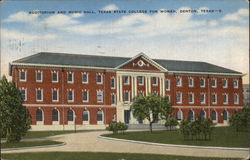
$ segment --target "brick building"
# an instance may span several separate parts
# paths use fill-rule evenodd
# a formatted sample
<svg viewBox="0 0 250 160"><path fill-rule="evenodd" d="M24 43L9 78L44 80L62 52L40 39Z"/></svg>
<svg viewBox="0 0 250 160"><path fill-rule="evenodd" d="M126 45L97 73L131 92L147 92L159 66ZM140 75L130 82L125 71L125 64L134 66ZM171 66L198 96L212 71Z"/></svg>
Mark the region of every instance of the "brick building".
<svg viewBox="0 0 250 160"><path fill-rule="evenodd" d="M156 59L152 59L142 53L132 58L85 55L80 55L56 53L49 53L43 52L14 61L10 65L10 73L13 81L21 91L24 100L24 104L29 109L32 119L32 129L37 130L46 130L69 129L92 129L103 128L112 121L120 121L131 124L143 123L147 123L146 120L142 121L136 120L129 109L133 98L140 94L145 96L151 94L167 96L174 108L174 116L179 120L188 118L192 120L197 116L204 118L209 117L215 122L221 124L227 123L230 115L242 108L243 104L242 85L242 73L204 62L182 61Z"/></svg>

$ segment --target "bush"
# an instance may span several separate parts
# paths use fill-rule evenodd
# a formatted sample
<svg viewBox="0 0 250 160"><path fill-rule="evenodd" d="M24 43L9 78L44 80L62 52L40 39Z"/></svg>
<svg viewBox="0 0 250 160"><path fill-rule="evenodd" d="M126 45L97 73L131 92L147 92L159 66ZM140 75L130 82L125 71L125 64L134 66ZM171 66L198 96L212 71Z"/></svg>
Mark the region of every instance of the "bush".
<svg viewBox="0 0 250 160"><path fill-rule="evenodd" d="M184 140L194 140L194 136L195 138L195 140L211 140L211 137L213 129L213 124L211 119L205 119L203 120L197 119L194 121L185 120L181 121L180 126L180 133L183 134L184 138Z"/></svg>
<svg viewBox="0 0 250 160"><path fill-rule="evenodd" d="M115 134L119 133L120 130L122 134L123 133L128 129L128 126L125 124L121 122L111 122L107 128L106 126L106 130L114 132L112 133Z"/></svg>
<svg viewBox="0 0 250 160"><path fill-rule="evenodd" d="M175 128L178 124L178 121L174 118L170 116L166 119L165 125L168 129L169 126L171 132L172 128L173 129L174 126Z"/></svg>
<svg viewBox="0 0 250 160"><path fill-rule="evenodd" d="M245 106L242 110L243 111L240 111L232 115L229 120L230 126L236 130L238 132L242 131L246 131L246 132L250 130L250 106L249 105Z"/></svg>

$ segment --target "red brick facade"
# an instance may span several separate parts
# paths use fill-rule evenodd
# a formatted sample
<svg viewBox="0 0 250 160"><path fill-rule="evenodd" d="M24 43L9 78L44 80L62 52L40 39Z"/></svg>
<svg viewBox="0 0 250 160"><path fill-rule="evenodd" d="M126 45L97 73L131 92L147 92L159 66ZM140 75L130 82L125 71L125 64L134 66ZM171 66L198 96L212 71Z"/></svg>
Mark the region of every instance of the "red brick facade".
<svg viewBox="0 0 250 160"><path fill-rule="evenodd" d="M84 125L83 120L83 111L89 111L88 124L93 125L97 125L97 112L102 110L103 124L108 124L113 120L117 120L117 106L123 104L125 97L125 93L129 92L130 104L133 97L141 93L145 96L149 93L160 95L165 95L170 97L170 101L174 108L174 114L177 118L177 112L182 111L182 119L186 119L190 111L194 112L196 116L201 116L201 111L205 111L206 117L212 118L212 111L217 111L217 123L223 123L223 112L228 112L227 118L243 106L242 83L241 76L235 76L219 74L205 74L175 73L161 70L161 66L154 64L149 60L139 57L120 67L119 71L126 71L129 83L125 85L125 76L120 77L122 81L118 83L118 69L108 70L104 68L86 68L62 67L38 66L12 65L12 78L19 89L25 89L27 97L25 104L29 110L32 118L32 124L37 125L37 109L43 110L43 125L53 125L52 118L52 109L58 110L58 124L63 125L68 125L68 110L72 110L74 114L74 123L77 125ZM103 102L97 102L97 91L102 91ZM42 101L37 101L37 89L42 89ZM54 89L58 90L58 101L53 101L52 98ZM42 81L37 83L36 79L36 72L42 72ZM73 102L68 102L68 90L73 91ZM52 82L52 72L58 73L58 82ZM83 91L88 91L88 101L83 101ZM25 72L26 80L21 82L20 78L20 72ZM217 102L215 105L212 101L212 94L217 94ZM103 83L97 84L97 75L101 75ZM177 103L177 93L182 94L181 103ZM73 83L68 82L68 74L73 74ZM88 82L83 84L83 74L88 75ZM225 93L228 97L228 104L223 103ZM212 79L217 79L216 87L212 86ZM205 101L201 104L201 94L205 94ZM181 86L177 86L177 78L181 78ZM193 103L190 103L190 94L194 94ZM227 80L227 86L223 88L223 80ZM119 99L118 94L122 94L122 100L118 103ZM142 84L139 84L139 77L143 77ZM238 95L238 103L235 103L235 95ZM201 86L201 79L204 79L204 86ZM114 79L114 87L112 87L111 79ZM113 105L112 103L112 94L115 98ZM191 77L193 86L189 86ZM134 76L135 72L141 76ZM235 81L237 81L237 87L234 86ZM156 79L156 84L153 84L154 79ZM122 86L122 91L117 90ZM158 77L160 73L164 77ZM170 82L168 87L166 81ZM137 94L134 93L135 87ZM143 74L149 74L148 77Z"/></svg>

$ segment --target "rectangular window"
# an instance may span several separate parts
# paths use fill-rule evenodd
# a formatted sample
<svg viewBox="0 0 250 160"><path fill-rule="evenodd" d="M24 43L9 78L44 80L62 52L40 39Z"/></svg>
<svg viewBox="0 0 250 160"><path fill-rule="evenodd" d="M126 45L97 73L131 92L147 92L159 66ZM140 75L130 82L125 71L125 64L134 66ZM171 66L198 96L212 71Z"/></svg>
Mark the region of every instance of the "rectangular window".
<svg viewBox="0 0 250 160"><path fill-rule="evenodd" d="M58 90L57 89L53 89L52 100L54 102L58 102L59 98L58 97Z"/></svg>
<svg viewBox="0 0 250 160"><path fill-rule="evenodd" d="M44 72L38 71L36 71L36 82L42 82L42 73Z"/></svg>
<svg viewBox="0 0 250 160"><path fill-rule="evenodd" d="M205 88L205 79L203 78L201 79L200 80L200 86L201 88Z"/></svg>
<svg viewBox="0 0 250 160"><path fill-rule="evenodd" d="M152 77L152 85L157 86L158 86L158 78L156 77Z"/></svg>
<svg viewBox="0 0 250 160"><path fill-rule="evenodd" d="M73 83L74 81L74 74L70 72L68 72L67 75L67 82L69 83Z"/></svg>
<svg viewBox="0 0 250 160"><path fill-rule="evenodd" d="M125 103L129 103L130 101L130 92L126 91L124 95L124 99Z"/></svg>
<svg viewBox="0 0 250 160"><path fill-rule="evenodd" d="M217 94L212 94L212 104L217 104Z"/></svg>
<svg viewBox="0 0 250 160"><path fill-rule="evenodd" d="M88 102L89 100L89 92L87 91L83 91L82 94L82 101L84 102Z"/></svg>
<svg viewBox="0 0 250 160"><path fill-rule="evenodd" d="M117 95L113 94L111 96L111 104L115 104L116 102L116 96Z"/></svg>
<svg viewBox="0 0 250 160"><path fill-rule="evenodd" d="M68 90L67 94L68 102L73 102L74 100L74 91L72 90Z"/></svg>
<svg viewBox="0 0 250 160"><path fill-rule="evenodd" d="M234 104L239 104L239 96L240 95L236 94L234 96Z"/></svg>
<svg viewBox="0 0 250 160"><path fill-rule="evenodd" d="M169 103L170 101L171 103L171 99L170 95L166 95L166 97Z"/></svg>
<svg viewBox="0 0 250 160"><path fill-rule="evenodd" d="M223 104L228 104L228 94L224 94L223 97Z"/></svg>
<svg viewBox="0 0 250 160"><path fill-rule="evenodd" d="M177 93L176 97L177 103L177 104L181 104L182 102L182 93Z"/></svg>
<svg viewBox="0 0 250 160"><path fill-rule="evenodd" d="M194 79L193 78L189 78L189 87L194 87Z"/></svg>
<svg viewBox="0 0 250 160"><path fill-rule="evenodd" d="M194 104L194 93L189 93L189 104Z"/></svg>
<svg viewBox="0 0 250 160"><path fill-rule="evenodd" d="M43 101L43 90L41 89L37 89L36 92L36 101Z"/></svg>
<svg viewBox="0 0 250 160"><path fill-rule="evenodd" d="M177 87L181 87L182 85L182 79L179 77L177 77L176 80Z"/></svg>
<svg viewBox="0 0 250 160"><path fill-rule="evenodd" d="M96 76L96 83L99 84L103 84L103 75L99 74Z"/></svg>
<svg viewBox="0 0 250 160"><path fill-rule="evenodd" d="M170 80L168 79L167 78L165 86L166 84L165 88L166 86L166 90L170 90Z"/></svg>
<svg viewBox="0 0 250 160"><path fill-rule="evenodd" d="M97 101L98 103L102 103L103 101L103 91L97 91Z"/></svg>
<svg viewBox="0 0 250 160"><path fill-rule="evenodd" d="M116 88L115 85L115 78L111 78L111 89L115 89Z"/></svg>
<svg viewBox="0 0 250 160"><path fill-rule="evenodd" d="M216 88L217 86L217 80L216 79L212 79L212 88Z"/></svg>
<svg viewBox="0 0 250 160"><path fill-rule="evenodd" d="M52 72L52 82L55 82L53 83L58 82L58 72Z"/></svg>
<svg viewBox="0 0 250 160"><path fill-rule="evenodd" d="M82 73L82 82L83 84L87 84L88 82L88 74L84 73L83 75Z"/></svg>
<svg viewBox="0 0 250 160"><path fill-rule="evenodd" d="M238 84L239 81L238 80L234 80L233 82L234 88L238 88L239 85Z"/></svg>
<svg viewBox="0 0 250 160"><path fill-rule="evenodd" d="M139 85L144 85L144 77L142 76L138 76L138 81Z"/></svg>
<svg viewBox="0 0 250 160"><path fill-rule="evenodd" d="M228 80L224 79L222 80L223 84L223 88L228 88Z"/></svg>
<svg viewBox="0 0 250 160"><path fill-rule="evenodd" d="M205 94L203 93L201 93L200 96L200 102L201 104L205 104L206 102Z"/></svg>
<svg viewBox="0 0 250 160"><path fill-rule="evenodd" d="M26 81L26 71L20 71L20 81Z"/></svg>
<svg viewBox="0 0 250 160"><path fill-rule="evenodd" d="M24 100L22 101L27 101L27 89L21 88L23 89L20 89L22 99Z"/></svg>
<svg viewBox="0 0 250 160"><path fill-rule="evenodd" d="M125 76L123 77L124 83L125 85L129 85L130 83L129 76Z"/></svg>

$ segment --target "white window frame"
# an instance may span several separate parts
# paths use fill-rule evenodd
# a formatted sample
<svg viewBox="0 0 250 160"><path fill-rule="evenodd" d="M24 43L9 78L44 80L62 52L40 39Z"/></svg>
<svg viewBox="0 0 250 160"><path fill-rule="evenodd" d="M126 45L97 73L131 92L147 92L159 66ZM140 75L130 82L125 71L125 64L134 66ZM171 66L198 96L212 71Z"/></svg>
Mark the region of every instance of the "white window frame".
<svg viewBox="0 0 250 160"><path fill-rule="evenodd" d="M217 79L212 79L212 88L217 88ZM215 81L215 85L213 85L213 81Z"/></svg>
<svg viewBox="0 0 250 160"><path fill-rule="evenodd" d="M176 95L176 103L178 104L182 104L182 93L181 92L177 92ZM178 94L180 94L180 101L178 103Z"/></svg>
<svg viewBox="0 0 250 160"><path fill-rule="evenodd" d="M56 88L52 89L52 102L59 102L59 89L54 89ZM54 95L53 95L55 90L56 92L57 90L57 100L55 100L53 99Z"/></svg>
<svg viewBox="0 0 250 160"><path fill-rule="evenodd" d="M239 94L234 94L234 104L239 104ZM237 97L235 102L235 95Z"/></svg>
<svg viewBox="0 0 250 160"><path fill-rule="evenodd" d="M25 93L24 96L23 102L24 100L24 102L27 101L27 88L21 88L19 89L21 93L23 89Z"/></svg>
<svg viewBox="0 0 250 160"><path fill-rule="evenodd" d="M43 125L44 123L44 113L43 109L39 108L35 111L40 110L42 111L42 121L37 121L37 113L36 116L36 124L39 125Z"/></svg>
<svg viewBox="0 0 250 160"><path fill-rule="evenodd" d="M74 102L74 90L72 89L68 89L67 92L67 101L71 103ZM72 91L72 100L69 100L69 91Z"/></svg>
<svg viewBox="0 0 250 160"><path fill-rule="evenodd" d="M58 109L54 108L51 112L53 116L53 111L54 109L57 110L58 114L58 120L57 121L53 121L53 117L52 119L52 123L53 125L58 124L59 124L60 120L60 111Z"/></svg>
<svg viewBox="0 0 250 160"><path fill-rule="evenodd" d="M194 93L190 93L188 94L189 104L194 104ZM190 95L192 95L192 101L190 101Z"/></svg>
<svg viewBox="0 0 250 160"><path fill-rule="evenodd" d="M123 76L124 78L123 77L124 81L124 85L130 85L130 76ZM127 77L127 83L125 80L126 78L124 77Z"/></svg>
<svg viewBox="0 0 250 160"><path fill-rule="evenodd" d="M98 73L97 75L96 73L96 84L103 84L103 74ZM101 82L98 82L98 76L101 76Z"/></svg>
<svg viewBox="0 0 250 160"><path fill-rule="evenodd" d="M194 78L190 77L188 79L188 83L189 87L194 87ZM192 83L191 85L190 83L190 79Z"/></svg>
<svg viewBox="0 0 250 160"><path fill-rule="evenodd" d="M138 84L141 86L145 85L144 84L144 78L146 77L143 76L139 76L138 77ZM141 78L142 82L141 84L139 80L140 78L141 77L142 79Z"/></svg>
<svg viewBox="0 0 250 160"><path fill-rule="evenodd" d="M111 105L115 105L116 103L116 94L111 94ZM112 103L113 95L114 97L114 103Z"/></svg>
<svg viewBox="0 0 250 160"><path fill-rule="evenodd" d="M82 79L82 84L88 84L89 82L89 74L87 73L82 73ZM83 81L84 80L83 76L84 76L88 77L85 79L87 79L86 83L85 81Z"/></svg>
<svg viewBox="0 0 250 160"><path fill-rule="evenodd" d="M130 103L130 91L125 91L124 93L124 103ZM128 94L128 100L125 99L126 98L125 94L126 95L127 92Z"/></svg>
<svg viewBox="0 0 250 160"><path fill-rule="evenodd" d="M201 89L202 88L205 88L206 82L205 78L201 78L200 81L202 80L203 80L204 84L202 85L200 84ZM201 83L202 82L200 82L200 83Z"/></svg>
<svg viewBox="0 0 250 160"><path fill-rule="evenodd" d="M98 111L101 111L102 113L102 121L98 121L98 118L97 120L97 124L104 124L104 117L105 119L104 115L104 111L102 110L98 110L96 113L96 117L98 113Z"/></svg>
<svg viewBox="0 0 250 160"><path fill-rule="evenodd" d="M74 83L74 73L72 72L67 72L67 83L72 84ZM72 74L72 81L69 81L69 74Z"/></svg>
<svg viewBox="0 0 250 160"><path fill-rule="evenodd" d="M159 81L158 77L153 76L152 79L155 78L156 78L156 81L155 82L157 83L152 83L153 86L158 86L158 79ZM153 82L153 80L151 81Z"/></svg>
<svg viewBox="0 0 250 160"><path fill-rule="evenodd" d="M176 86L178 87L182 87L182 78L180 77L176 77ZM178 78L180 83L178 85L178 80L177 80Z"/></svg>
<svg viewBox="0 0 250 160"><path fill-rule="evenodd" d="M239 80L235 80L237 79L233 80L233 84L234 88L239 88ZM234 82L237 82L237 84L236 86Z"/></svg>
<svg viewBox="0 0 250 160"><path fill-rule="evenodd" d="M183 112L180 110L177 111L177 116L176 117L177 121L182 121L183 119ZM180 113L181 119L178 119L178 113Z"/></svg>
<svg viewBox="0 0 250 160"><path fill-rule="evenodd" d="M205 93L201 93L200 96L200 104L206 104L206 94ZM203 94L204 98L203 101L201 101L202 99L201 98Z"/></svg>
<svg viewBox="0 0 250 160"><path fill-rule="evenodd" d="M82 97L82 101L86 103L87 102L89 102L89 91L87 90L82 90ZM85 100L83 99L84 97L83 93L86 92L87 94L87 100Z"/></svg>
<svg viewBox="0 0 250 160"><path fill-rule="evenodd" d="M213 110L212 113L211 114L211 118L213 122L218 122L218 112L215 110ZM217 119L213 120L213 111L214 111L216 115L215 118Z"/></svg>
<svg viewBox="0 0 250 160"><path fill-rule="evenodd" d="M43 72L39 70L37 71L36 72L36 82L43 82ZM37 74L40 73L41 75L41 80L38 80L37 77L38 79Z"/></svg>
<svg viewBox="0 0 250 160"><path fill-rule="evenodd" d="M26 82L27 80L27 71L21 70L19 72L19 81L22 82ZM25 78L26 79L21 79L21 75L23 71L24 72Z"/></svg>
<svg viewBox="0 0 250 160"><path fill-rule="evenodd" d="M229 100L229 95L227 94L223 94L223 104L228 104ZM226 96L226 103L224 100L224 96Z"/></svg>
<svg viewBox="0 0 250 160"><path fill-rule="evenodd" d="M223 82L222 85L223 83L223 88L228 88L228 80L227 79L223 79L222 82ZM226 82L224 86L224 80Z"/></svg>
<svg viewBox="0 0 250 160"><path fill-rule="evenodd" d="M172 85L170 83L171 82L170 79L166 79L165 84L166 85L166 89L167 91L170 91L170 86ZM168 82L168 83L167 83ZM168 85L167 85L168 84Z"/></svg>
<svg viewBox="0 0 250 160"><path fill-rule="evenodd" d="M58 83L59 80L58 71L53 71L52 74L52 83ZM53 79L53 74L56 73L57 77L56 75L57 79L56 81L54 80Z"/></svg>
<svg viewBox="0 0 250 160"><path fill-rule="evenodd" d="M84 112L85 111L88 113L88 121L85 121L83 118L82 121L83 119L83 124L89 124L90 120L90 114L89 110L84 110L83 110L82 115L83 116L85 115L83 114Z"/></svg>
<svg viewBox="0 0 250 160"><path fill-rule="evenodd" d="M212 94L212 104L217 104L217 97L218 99L217 94ZM215 96L215 102L213 102L213 95Z"/></svg>
<svg viewBox="0 0 250 160"><path fill-rule="evenodd" d="M96 93L97 97L97 103L103 103L103 97L104 99L103 92L102 90L97 90L97 94ZM99 101L98 96L99 94L98 93L102 93L100 94L102 98L101 97L101 101Z"/></svg>
<svg viewBox="0 0 250 160"><path fill-rule="evenodd" d="M171 102L171 95L167 94L166 97L168 97L169 102Z"/></svg>
<svg viewBox="0 0 250 160"><path fill-rule="evenodd" d="M111 79L111 89L116 89L116 80L113 76ZM112 86L112 81L114 81L114 86Z"/></svg>
<svg viewBox="0 0 250 160"><path fill-rule="evenodd" d="M43 102L43 89L39 88L37 88L36 91L36 101L39 102ZM41 92L41 99L39 100L37 99L38 91L39 89Z"/></svg>

